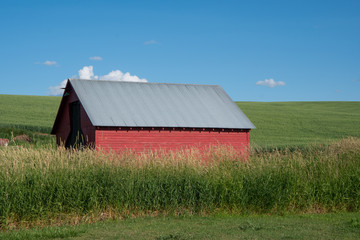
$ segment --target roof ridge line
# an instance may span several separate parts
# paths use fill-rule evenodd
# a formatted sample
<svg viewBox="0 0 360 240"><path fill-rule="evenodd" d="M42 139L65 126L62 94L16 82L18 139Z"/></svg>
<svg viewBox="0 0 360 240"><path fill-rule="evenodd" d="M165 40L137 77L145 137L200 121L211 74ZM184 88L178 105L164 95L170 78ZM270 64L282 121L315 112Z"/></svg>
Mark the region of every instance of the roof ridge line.
<svg viewBox="0 0 360 240"><path fill-rule="evenodd" d="M126 83L143 84L151 84L158 85L156 84L163 85L182 85L199 86L212 86L221 87L220 85L216 84L201 84L183 83L170 83L152 82L144 82L128 81L110 80L89 79L84 79L72 78L67 79L70 81L88 81L105 82L113 82Z"/></svg>

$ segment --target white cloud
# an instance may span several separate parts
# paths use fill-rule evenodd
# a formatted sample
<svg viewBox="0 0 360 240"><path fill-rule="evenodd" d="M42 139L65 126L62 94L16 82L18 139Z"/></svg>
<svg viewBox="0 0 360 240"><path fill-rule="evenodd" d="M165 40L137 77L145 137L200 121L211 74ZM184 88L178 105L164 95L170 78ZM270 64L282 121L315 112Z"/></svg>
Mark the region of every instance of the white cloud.
<svg viewBox="0 0 360 240"><path fill-rule="evenodd" d="M98 76L95 76L93 72L93 66L89 65L91 66L85 66L81 69L78 71L79 75L80 80L81 79L96 80L98 79Z"/></svg>
<svg viewBox="0 0 360 240"><path fill-rule="evenodd" d="M57 86L53 86L49 87L49 95L54 96L58 96L63 94L64 89L61 88L65 88L67 81L67 79L66 79L64 80Z"/></svg>
<svg viewBox="0 0 360 240"><path fill-rule="evenodd" d="M102 61L103 60L102 57L98 56L94 56L89 58L91 60L98 61Z"/></svg>
<svg viewBox="0 0 360 240"><path fill-rule="evenodd" d="M285 86L285 82L281 81L275 82L277 81L273 81L275 80L271 78L269 79L265 79L264 81L260 81L256 82L256 85L259 85L268 87L272 88L278 86Z"/></svg>
<svg viewBox="0 0 360 240"><path fill-rule="evenodd" d="M100 77L101 80L107 80L122 81L139 82L147 82L147 80L145 79L141 79L137 76L136 75L132 76L129 72L123 73L123 72L119 70L115 70L113 71L112 71L106 75Z"/></svg>
<svg viewBox="0 0 360 240"><path fill-rule="evenodd" d="M35 62L35 64L40 64L49 66L56 65L57 65L57 62L56 61L52 61L48 60L44 62Z"/></svg>
<svg viewBox="0 0 360 240"><path fill-rule="evenodd" d="M76 78L90 80L106 80L119 81L140 82L148 82L147 80L143 78L139 78L138 76L134 75L130 75L130 73L129 72L123 73L122 71L118 70L111 71L111 72L105 75L101 76L100 77L94 74L93 70L93 66L89 65L91 66L85 66L81 69L78 72L79 76L74 76L71 78ZM49 95L58 96L58 95L62 95L63 91L63 89L66 85L67 79L63 81L57 86L53 86L49 87Z"/></svg>
<svg viewBox="0 0 360 240"><path fill-rule="evenodd" d="M149 45L158 44L158 42L154 40L149 40L151 41L146 41L145 40L144 45Z"/></svg>
<svg viewBox="0 0 360 240"><path fill-rule="evenodd" d="M55 61L50 61L48 60L43 63L43 64L48 66L55 65L58 63Z"/></svg>

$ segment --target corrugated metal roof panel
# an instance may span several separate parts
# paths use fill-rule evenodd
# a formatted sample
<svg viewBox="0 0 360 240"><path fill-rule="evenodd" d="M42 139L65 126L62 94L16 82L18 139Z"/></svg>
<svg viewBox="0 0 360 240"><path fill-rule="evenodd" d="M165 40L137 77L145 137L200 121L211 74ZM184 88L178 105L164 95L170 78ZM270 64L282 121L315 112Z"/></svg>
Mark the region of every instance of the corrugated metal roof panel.
<svg viewBox="0 0 360 240"><path fill-rule="evenodd" d="M123 82L119 81L89 80L71 79L70 81L84 108L94 126L155 127L179 127L252 129L255 127L245 115L230 98L220 86L210 85L177 84L161 83Z"/></svg>

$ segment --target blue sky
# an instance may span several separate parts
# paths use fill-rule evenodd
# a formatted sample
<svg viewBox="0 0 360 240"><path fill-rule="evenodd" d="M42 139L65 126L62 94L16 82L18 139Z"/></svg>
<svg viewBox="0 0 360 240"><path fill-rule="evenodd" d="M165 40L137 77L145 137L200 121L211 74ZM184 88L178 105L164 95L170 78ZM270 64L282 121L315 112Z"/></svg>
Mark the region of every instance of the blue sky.
<svg viewBox="0 0 360 240"><path fill-rule="evenodd" d="M37 95L48 95L55 94L54 90L67 78L88 76L93 79L141 80L152 82L186 83L199 84L214 84L222 86L234 101L360 101L360 1L341 0L337 1L295 1L258 1L195 1L178 0L158 1L66 1L16 1L0 0L0 49L1 83L0 94Z"/></svg>

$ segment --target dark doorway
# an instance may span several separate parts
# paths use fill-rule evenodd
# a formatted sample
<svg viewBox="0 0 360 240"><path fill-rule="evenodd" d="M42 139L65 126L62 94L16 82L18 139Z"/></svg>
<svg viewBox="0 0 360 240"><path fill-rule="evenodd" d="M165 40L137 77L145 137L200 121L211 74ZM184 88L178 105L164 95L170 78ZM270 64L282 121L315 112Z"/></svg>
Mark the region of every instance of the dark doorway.
<svg viewBox="0 0 360 240"><path fill-rule="evenodd" d="M81 129L81 120L80 103L79 101L75 101L77 102L70 103L70 119L71 129L70 133L66 142L66 148L80 148L86 145L86 141L85 140L84 135Z"/></svg>

